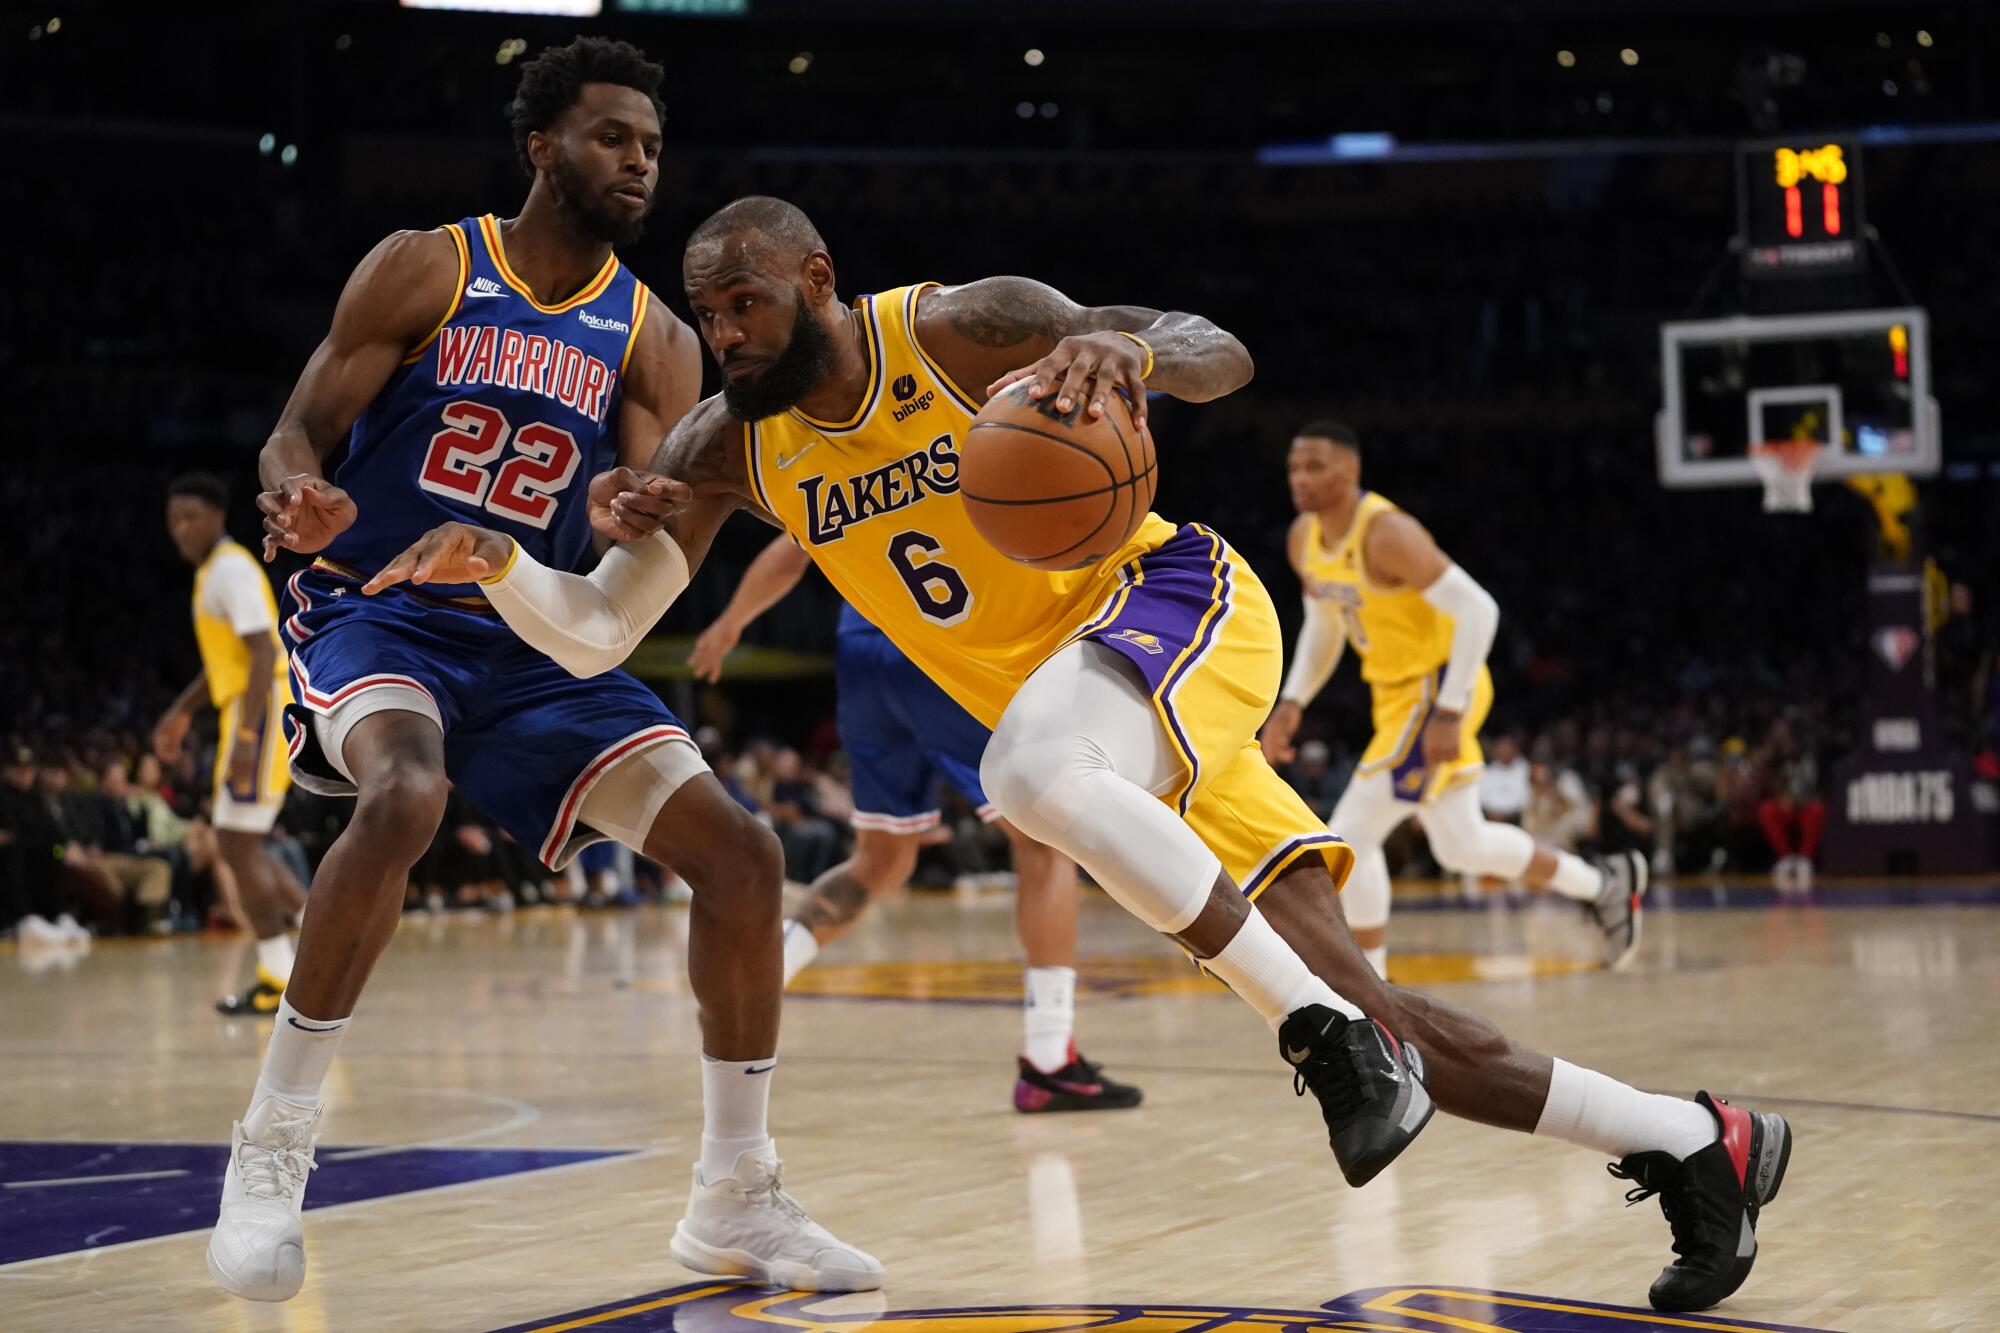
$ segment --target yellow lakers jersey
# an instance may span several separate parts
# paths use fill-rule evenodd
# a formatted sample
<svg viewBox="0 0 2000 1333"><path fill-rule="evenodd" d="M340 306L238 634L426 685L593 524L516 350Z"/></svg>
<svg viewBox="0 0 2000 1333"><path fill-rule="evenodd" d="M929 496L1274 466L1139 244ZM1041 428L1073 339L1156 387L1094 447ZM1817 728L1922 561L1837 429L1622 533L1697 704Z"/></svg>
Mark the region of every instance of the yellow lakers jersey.
<svg viewBox="0 0 2000 1333"><path fill-rule="evenodd" d="M230 561L249 566L244 584L254 583L268 611L269 636L274 650L273 678L282 680L286 672L286 656L277 636L278 619L276 602L261 566L248 550L226 536L217 543L196 571L193 594L194 629L212 704L218 708L243 694L248 687L251 655L242 637L227 618L210 612L204 595L208 581ZM244 570L231 571L241 576Z"/></svg>
<svg viewBox="0 0 2000 1333"><path fill-rule="evenodd" d="M1129 542L1091 569L1049 573L1013 561L992 548L973 528L958 493L959 451L977 407L975 399L949 378L916 341L914 323L918 302L933 282L862 298L870 379L860 408L845 422L817 421L796 410L754 423L746 429L747 470L758 501L800 543L843 596L982 723L993 726L1023 680L1117 593L1122 565L1174 535L1174 526L1149 513Z"/></svg>
<svg viewBox="0 0 2000 1333"><path fill-rule="evenodd" d="M1383 587L1370 580L1363 555L1366 535L1375 518L1399 508L1381 495L1364 491L1350 526L1329 548L1317 515L1308 513L1301 561L1303 581L1308 594L1334 605L1341 613L1350 645L1361 656L1363 678L1372 683L1398 682L1434 673L1449 660L1453 622L1425 601L1419 591L1409 586Z"/></svg>

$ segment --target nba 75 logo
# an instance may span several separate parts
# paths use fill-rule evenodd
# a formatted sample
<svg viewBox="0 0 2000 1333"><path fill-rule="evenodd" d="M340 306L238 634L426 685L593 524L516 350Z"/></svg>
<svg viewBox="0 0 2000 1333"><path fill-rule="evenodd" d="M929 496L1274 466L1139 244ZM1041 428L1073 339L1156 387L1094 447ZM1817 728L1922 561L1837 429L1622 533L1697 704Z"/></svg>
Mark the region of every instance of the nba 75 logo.
<svg viewBox="0 0 2000 1333"><path fill-rule="evenodd" d="M697 1283L512 1326L497 1333L543 1333L587 1329L595 1333L920 1333L1040 1333L1084 1329L1092 1333L1334 1333L1362 1329L1396 1333L1638 1333L1663 1327L1651 1312L1558 1298L1449 1287L1381 1287L1350 1293L1313 1310L1212 1305L1162 1299L1144 1304L1090 1303L1076 1305L938 1308L834 1315L812 1308L825 1298L765 1288ZM1696 1326L1711 1333L1817 1333L1821 1331L1707 1316Z"/></svg>
<svg viewBox="0 0 2000 1333"><path fill-rule="evenodd" d="M1872 638L1872 646L1892 671L1900 671L1915 653L1921 641L1917 631L1905 626L1896 626L1878 630Z"/></svg>

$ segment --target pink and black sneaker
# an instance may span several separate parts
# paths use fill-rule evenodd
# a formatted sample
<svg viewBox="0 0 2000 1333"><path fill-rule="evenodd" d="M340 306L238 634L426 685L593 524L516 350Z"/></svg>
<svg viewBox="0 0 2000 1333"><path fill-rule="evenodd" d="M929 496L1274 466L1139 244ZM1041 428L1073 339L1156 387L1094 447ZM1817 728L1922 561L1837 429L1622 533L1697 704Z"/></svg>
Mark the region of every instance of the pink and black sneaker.
<svg viewBox="0 0 2000 1333"><path fill-rule="evenodd" d="M1123 1109L1139 1106L1143 1094L1137 1087L1116 1082L1104 1074L1101 1068L1081 1056L1073 1041L1069 1047L1067 1064L1052 1073L1043 1072L1024 1057L1018 1059L1018 1075L1013 1096L1015 1110L1024 1113Z"/></svg>
<svg viewBox="0 0 2000 1333"><path fill-rule="evenodd" d="M1633 1154L1609 1168L1612 1175L1636 1184L1627 1195L1629 1205L1657 1195L1672 1232L1675 1259L1652 1284L1648 1297L1657 1310L1679 1312L1706 1310L1734 1293L1749 1275L1758 1251L1756 1228L1761 1208L1776 1197L1788 1166L1792 1143L1791 1129L1783 1116L1736 1107L1703 1091L1695 1099L1718 1120L1718 1140L1681 1161L1658 1151Z"/></svg>

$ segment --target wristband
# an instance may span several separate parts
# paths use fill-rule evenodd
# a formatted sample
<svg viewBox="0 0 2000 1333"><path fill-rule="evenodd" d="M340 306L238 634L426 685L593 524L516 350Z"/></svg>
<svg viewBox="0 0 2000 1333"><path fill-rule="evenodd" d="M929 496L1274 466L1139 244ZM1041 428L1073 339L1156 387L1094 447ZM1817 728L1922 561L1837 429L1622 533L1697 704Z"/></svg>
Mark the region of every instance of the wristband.
<svg viewBox="0 0 2000 1333"><path fill-rule="evenodd" d="M1140 377L1142 381L1149 378L1155 367L1155 354L1151 345L1144 339L1133 333L1122 331L1115 331L1120 336L1126 337L1140 347L1145 353L1145 364Z"/></svg>

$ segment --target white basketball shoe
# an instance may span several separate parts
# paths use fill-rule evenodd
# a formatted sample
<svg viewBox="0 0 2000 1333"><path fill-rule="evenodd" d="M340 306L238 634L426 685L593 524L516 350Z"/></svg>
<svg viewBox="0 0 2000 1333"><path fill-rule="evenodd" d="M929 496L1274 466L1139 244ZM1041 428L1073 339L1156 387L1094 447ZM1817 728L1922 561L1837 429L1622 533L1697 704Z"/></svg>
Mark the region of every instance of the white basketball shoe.
<svg viewBox="0 0 2000 1333"><path fill-rule="evenodd" d="M732 1175L707 1184L697 1164L687 1210L669 1245L673 1257L686 1268L705 1274L743 1278L758 1283L797 1290L829 1292L870 1291L882 1287L885 1269L873 1256L841 1241L808 1217L804 1209L782 1186L782 1165L773 1146L739 1156Z"/></svg>
<svg viewBox="0 0 2000 1333"><path fill-rule="evenodd" d="M229 1293L247 1300L273 1302L289 1300L302 1288L305 1272L305 1251L300 1211L308 1175L315 1168L314 1151L323 1106L306 1107L268 1094L254 1104L245 1119L234 1124L230 1157L225 1172L219 1218L206 1251L207 1266L214 1280Z"/></svg>

